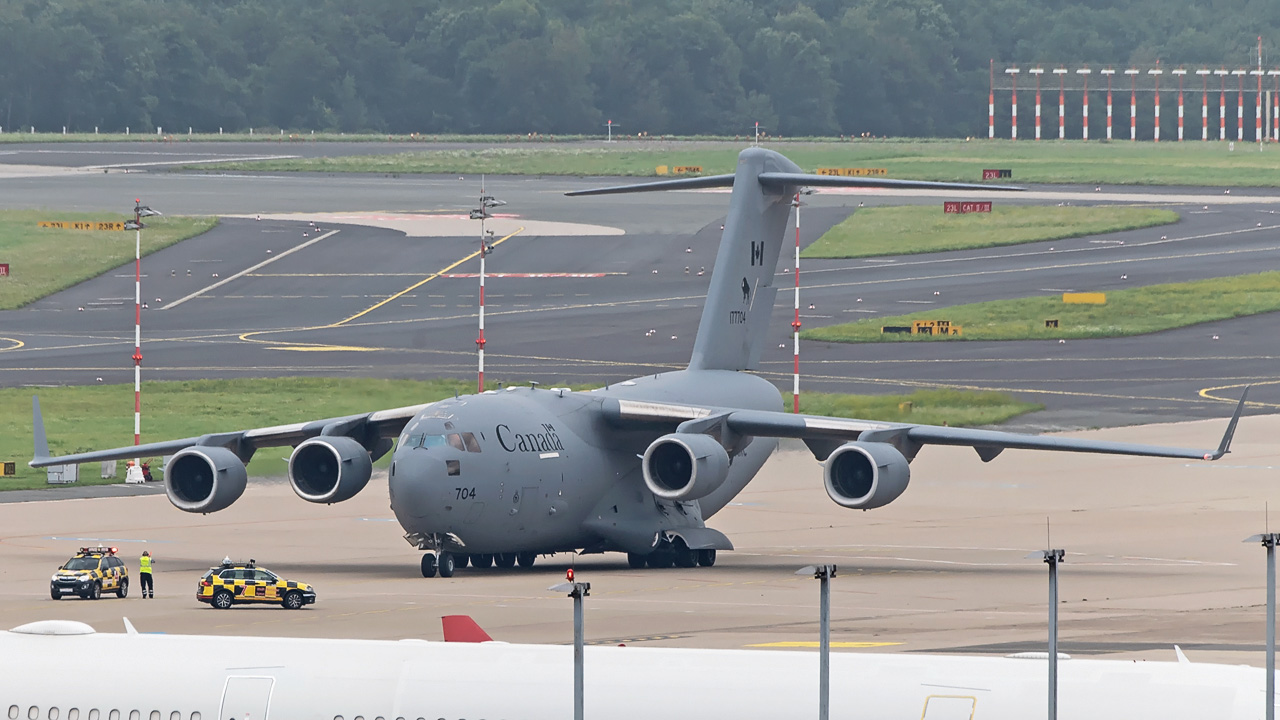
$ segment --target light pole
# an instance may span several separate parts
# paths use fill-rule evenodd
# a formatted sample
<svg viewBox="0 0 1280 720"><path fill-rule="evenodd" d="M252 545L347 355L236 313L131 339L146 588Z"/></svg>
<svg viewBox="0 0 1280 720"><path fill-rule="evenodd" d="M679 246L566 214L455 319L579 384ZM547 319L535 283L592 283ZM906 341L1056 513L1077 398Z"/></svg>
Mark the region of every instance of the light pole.
<svg viewBox="0 0 1280 720"><path fill-rule="evenodd" d="M1048 720L1057 720L1057 654L1058 618L1057 610L1058 602L1058 565L1065 560L1065 549L1049 549L1029 554L1027 559L1042 559L1049 567L1049 622L1048 645Z"/></svg>
<svg viewBox="0 0 1280 720"><path fill-rule="evenodd" d="M807 566L796 571L795 575L806 576L810 575L820 580L819 669L819 720L829 720L830 674L829 664L830 646L830 579L836 577L837 565L822 565L820 566Z"/></svg>
<svg viewBox="0 0 1280 720"><path fill-rule="evenodd" d="M135 351L132 357L135 371L135 416L134 421L135 439L135 446L140 445L140 370L142 359L140 347L140 318L141 312L140 273L140 241L141 231L145 226L142 222L143 217L161 216L161 213L141 204L140 198L135 199L134 217L133 221L125 223L125 229L135 229ZM134 458L134 467L140 468L140 458Z"/></svg>
<svg viewBox="0 0 1280 720"><path fill-rule="evenodd" d="M584 612L583 599L589 595L590 583L574 582L574 571L571 567L566 573L567 582L558 584L547 589L551 592L566 592L574 601L574 720L584 720Z"/></svg>
<svg viewBox="0 0 1280 720"><path fill-rule="evenodd" d="M1266 548L1267 558L1267 612L1266 635L1266 706L1265 716L1266 720L1274 720L1275 684L1275 645L1276 577L1275 550L1280 538L1280 533L1266 533L1251 536L1245 539L1245 543L1260 542Z"/></svg>
<svg viewBox="0 0 1280 720"><path fill-rule="evenodd" d="M478 353L478 393L482 393L484 389L484 349L486 341L484 336L485 264L487 254L492 248L488 241L488 236L484 224L485 219L492 217L487 210L491 208L507 204L487 194L484 187L484 176L482 176L482 185L478 208L470 211L470 218L481 220L480 243L479 302L479 334L476 341Z"/></svg>
<svg viewBox="0 0 1280 720"><path fill-rule="evenodd" d="M616 124L610 119L606 122L607 132L607 143L612 143L612 129Z"/></svg>

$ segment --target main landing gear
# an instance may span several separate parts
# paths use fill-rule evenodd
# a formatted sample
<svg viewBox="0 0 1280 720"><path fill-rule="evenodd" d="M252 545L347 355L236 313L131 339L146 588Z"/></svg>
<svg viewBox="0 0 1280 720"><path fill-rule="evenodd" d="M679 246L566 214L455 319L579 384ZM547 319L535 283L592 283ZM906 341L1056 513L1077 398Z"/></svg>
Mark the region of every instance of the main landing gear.
<svg viewBox="0 0 1280 720"><path fill-rule="evenodd" d="M502 569L512 568L516 566L527 569L533 567L538 556L537 552L529 552L488 554L468 554L444 552L424 554L421 561L421 570L423 577L430 578L438 575L442 577L452 577L456 569L471 566L478 569L483 569L495 566Z"/></svg>
<svg viewBox="0 0 1280 720"><path fill-rule="evenodd" d="M663 545L646 555L635 553L628 553L627 557L629 568L638 569L647 566L653 568L669 568L673 566L684 568L691 568L696 566L709 567L714 566L716 559L716 549L694 549L688 548L683 539L677 537L672 543Z"/></svg>

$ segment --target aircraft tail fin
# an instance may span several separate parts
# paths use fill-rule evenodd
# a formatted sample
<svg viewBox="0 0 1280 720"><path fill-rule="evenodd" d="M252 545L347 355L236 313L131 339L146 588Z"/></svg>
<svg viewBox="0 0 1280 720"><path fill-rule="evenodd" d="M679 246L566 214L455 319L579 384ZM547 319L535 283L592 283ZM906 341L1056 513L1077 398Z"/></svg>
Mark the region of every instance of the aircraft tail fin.
<svg viewBox="0 0 1280 720"><path fill-rule="evenodd" d="M445 642L461 642L472 643L491 642L494 640L468 615L450 615L442 617L443 634Z"/></svg>
<svg viewBox="0 0 1280 720"><path fill-rule="evenodd" d="M38 399L38 396L33 396L33 423L34 445L34 454L33 461L50 458L50 455L42 415Z"/></svg>
<svg viewBox="0 0 1280 720"><path fill-rule="evenodd" d="M671 180L571 192L567 195L590 195L678 189L694 189L732 186L730 204L690 362L690 369L748 370L756 365L768 336L768 325L777 291L774 278L794 195L804 187L875 187L880 188L996 191L1021 189L1016 187L806 174L790 160L773 150L755 147L741 151L735 174Z"/></svg>

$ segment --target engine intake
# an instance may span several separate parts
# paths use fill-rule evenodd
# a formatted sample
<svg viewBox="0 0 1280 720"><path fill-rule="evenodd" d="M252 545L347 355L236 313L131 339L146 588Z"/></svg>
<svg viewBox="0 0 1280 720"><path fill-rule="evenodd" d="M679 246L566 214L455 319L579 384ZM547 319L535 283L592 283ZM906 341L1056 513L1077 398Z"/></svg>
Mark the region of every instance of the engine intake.
<svg viewBox="0 0 1280 720"><path fill-rule="evenodd" d="M884 506L898 498L906 489L910 476L909 462L897 448L887 443L860 443L854 442L843 445L836 449L824 463L824 484L830 498L843 507L858 509L869 509Z"/></svg>
<svg viewBox="0 0 1280 720"><path fill-rule="evenodd" d="M649 490L657 497L669 500L694 500L702 498L714 492L728 477L729 461L728 454L718 441L708 435L693 433L674 433L658 438L646 449L642 464L644 479Z"/></svg>
<svg viewBox="0 0 1280 720"><path fill-rule="evenodd" d="M225 509L241 497L247 485L247 471L245 465L236 454L226 448L211 446L192 446L184 449L172 456L165 467L164 476L167 496L172 504L183 511L195 513L209 513Z"/></svg>
<svg viewBox="0 0 1280 720"><path fill-rule="evenodd" d="M306 440L295 448L289 459L289 480L296 494L308 502L332 504L350 499L365 487L371 477L372 463L369 453L358 441L346 436L321 436Z"/></svg>

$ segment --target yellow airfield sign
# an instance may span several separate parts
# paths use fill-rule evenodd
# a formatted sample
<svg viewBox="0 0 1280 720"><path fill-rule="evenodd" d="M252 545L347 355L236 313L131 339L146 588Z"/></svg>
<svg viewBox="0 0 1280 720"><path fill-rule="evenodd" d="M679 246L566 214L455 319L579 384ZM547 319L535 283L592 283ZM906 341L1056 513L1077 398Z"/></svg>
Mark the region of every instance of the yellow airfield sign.
<svg viewBox="0 0 1280 720"><path fill-rule="evenodd" d="M883 168L818 168L816 174L820 175L852 177L861 176L883 176L887 175L887 169Z"/></svg>
<svg viewBox="0 0 1280 720"><path fill-rule="evenodd" d="M661 175L674 174L678 175L685 174L700 174L704 171L702 166L675 166L669 167L665 165L656 166L656 174Z"/></svg>
<svg viewBox="0 0 1280 720"><path fill-rule="evenodd" d="M79 230L94 231L123 231L125 223L121 221L100 222L86 221L39 221L37 227L46 228Z"/></svg>

